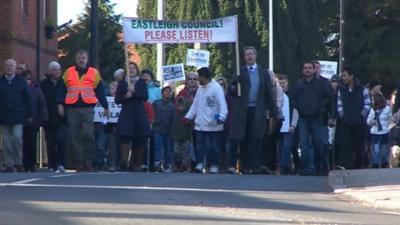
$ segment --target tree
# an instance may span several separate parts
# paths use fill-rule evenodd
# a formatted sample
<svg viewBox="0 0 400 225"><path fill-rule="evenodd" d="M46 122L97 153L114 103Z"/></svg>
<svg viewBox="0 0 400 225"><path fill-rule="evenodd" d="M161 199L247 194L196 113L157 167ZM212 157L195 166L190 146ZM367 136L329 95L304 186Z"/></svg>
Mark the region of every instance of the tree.
<svg viewBox="0 0 400 225"><path fill-rule="evenodd" d="M122 33L122 27L119 23L120 15L115 15L113 11L114 4L111 4L109 0L100 0L99 3L99 62L99 69L102 76L106 81L111 81L113 78L113 74L116 69L123 67L125 62L124 55L123 44L120 37ZM59 49L61 53L60 61L63 67L65 68L75 63L75 53L80 49L89 50L90 42L90 5L87 1L85 8L85 12L78 18L78 22L68 28L63 29L60 34Z"/></svg>
<svg viewBox="0 0 400 225"><path fill-rule="evenodd" d="M274 31L275 39L274 66L276 72L288 74L293 79L297 79L302 61L313 59L327 59L328 55L324 44L324 40L319 28L319 16L317 12L319 6L317 0L274 0ZM264 67L268 66L269 49L268 6L268 1L260 0L220 0L216 1L198 0L167 0L165 18L169 20L188 20L211 19L224 16L237 15L238 19L240 50L247 46L254 46L258 51L258 63ZM236 64L234 44L208 44L207 48L211 53L210 68L215 75L229 78L236 74ZM187 48L192 45L186 44L167 44L166 49L166 64L185 62ZM143 62L141 66L155 69L155 47L148 45L137 46ZM148 18L156 18L156 0L140 0L138 13L139 17Z"/></svg>

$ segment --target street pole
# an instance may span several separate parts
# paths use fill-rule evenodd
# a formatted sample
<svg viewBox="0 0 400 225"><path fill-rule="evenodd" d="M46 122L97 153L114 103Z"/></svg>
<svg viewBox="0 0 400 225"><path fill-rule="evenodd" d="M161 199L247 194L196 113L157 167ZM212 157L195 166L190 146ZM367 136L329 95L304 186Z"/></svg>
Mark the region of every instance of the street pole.
<svg viewBox="0 0 400 225"><path fill-rule="evenodd" d="M162 66L164 65L165 57L164 47L163 44L159 43L157 45L157 80L158 80L162 82ZM157 4L158 8L157 13L157 19L159 20L163 20L164 18L164 0L157 0Z"/></svg>
<svg viewBox="0 0 400 225"><path fill-rule="evenodd" d="M340 74L344 66L344 62L345 58L344 53L344 47L345 43L344 38L344 23L345 19L344 10L344 0L340 0L340 24L339 43L339 72Z"/></svg>
<svg viewBox="0 0 400 225"><path fill-rule="evenodd" d="M98 68L98 48L99 44L98 29L98 0L91 0L90 24L90 65L94 67Z"/></svg>
<svg viewBox="0 0 400 225"><path fill-rule="evenodd" d="M274 70L273 59L273 0L269 0L269 70L273 71Z"/></svg>

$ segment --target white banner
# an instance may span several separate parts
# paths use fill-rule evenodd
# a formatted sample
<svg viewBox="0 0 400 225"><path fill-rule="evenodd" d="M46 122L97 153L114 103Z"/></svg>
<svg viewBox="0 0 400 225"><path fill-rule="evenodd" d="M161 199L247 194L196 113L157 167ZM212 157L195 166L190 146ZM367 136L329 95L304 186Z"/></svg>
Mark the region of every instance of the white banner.
<svg viewBox="0 0 400 225"><path fill-rule="evenodd" d="M163 76L163 81L166 82L176 82L185 80L184 64L176 64L172 65L162 66Z"/></svg>
<svg viewBox="0 0 400 225"><path fill-rule="evenodd" d="M330 78L334 75L338 73L337 72L338 63L334 61L319 61L321 67L321 71L320 75L328 79L332 79Z"/></svg>
<svg viewBox="0 0 400 225"><path fill-rule="evenodd" d="M97 103L94 109L94 122L102 122L102 123L106 121L109 123L116 123L118 122L118 118L121 110L121 107L115 103L114 99L116 99L113 97L107 97L108 104L110 113L110 118L108 121L104 115L104 108L99 104L101 103Z"/></svg>
<svg viewBox="0 0 400 225"><path fill-rule="evenodd" d="M157 20L137 18L131 18L123 17L123 25L124 39L125 43L143 43L147 44L164 43L213 43L236 42L238 38L237 23L237 16L230 16L212 20L198 21L175 21Z"/></svg>
<svg viewBox="0 0 400 225"><path fill-rule="evenodd" d="M190 66L201 67L209 67L210 52L205 50L192 49L188 49L187 52L187 54L186 65Z"/></svg>

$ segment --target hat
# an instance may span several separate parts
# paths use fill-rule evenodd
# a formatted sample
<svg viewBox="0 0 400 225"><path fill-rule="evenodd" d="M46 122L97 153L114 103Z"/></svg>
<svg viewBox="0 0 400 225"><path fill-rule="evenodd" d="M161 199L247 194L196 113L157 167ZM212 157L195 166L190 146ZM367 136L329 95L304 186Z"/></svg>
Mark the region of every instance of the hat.
<svg viewBox="0 0 400 225"><path fill-rule="evenodd" d="M118 75L123 75L124 74L124 70L121 68L118 69L114 72L113 77L120 76Z"/></svg>
<svg viewBox="0 0 400 225"><path fill-rule="evenodd" d="M197 72L199 77L205 77L207 79L211 79L212 76L210 71L207 67L204 67L200 68Z"/></svg>
<svg viewBox="0 0 400 225"><path fill-rule="evenodd" d="M338 75L336 74L331 77L331 82L338 82L340 79Z"/></svg>
<svg viewBox="0 0 400 225"><path fill-rule="evenodd" d="M378 80L371 80L370 82L369 80L368 87L370 89L372 89L377 86L382 85L380 81Z"/></svg>

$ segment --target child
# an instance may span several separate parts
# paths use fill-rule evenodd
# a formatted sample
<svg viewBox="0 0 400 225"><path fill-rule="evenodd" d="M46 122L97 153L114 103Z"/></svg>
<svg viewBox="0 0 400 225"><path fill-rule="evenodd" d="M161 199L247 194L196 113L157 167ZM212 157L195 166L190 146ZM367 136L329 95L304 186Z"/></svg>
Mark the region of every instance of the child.
<svg viewBox="0 0 400 225"><path fill-rule="evenodd" d="M389 158L389 132L390 130L389 125L392 119L392 111L382 93L376 93L372 96L373 102L373 107L370 111L367 121L368 125L371 126L370 130L372 149L372 168L379 168L380 166L383 168L388 168Z"/></svg>
<svg viewBox="0 0 400 225"><path fill-rule="evenodd" d="M161 89L162 99L156 100L153 104L155 115L154 127L153 128L154 133L155 153L155 170L159 172L172 172L172 164L173 160L172 157L171 140L173 120L175 115L175 108L171 100L172 88L168 86Z"/></svg>
<svg viewBox="0 0 400 225"><path fill-rule="evenodd" d="M191 105L191 101L183 96L179 96L176 100L175 105L176 111L176 115L174 119L174 126L173 124L174 130L173 136L174 146L174 150L175 166L178 171L184 172L189 171L191 167L190 162L191 164L190 153L190 146L192 134L192 127L190 124L186 124L182 122L186 114L189 110Z"/></svg>

